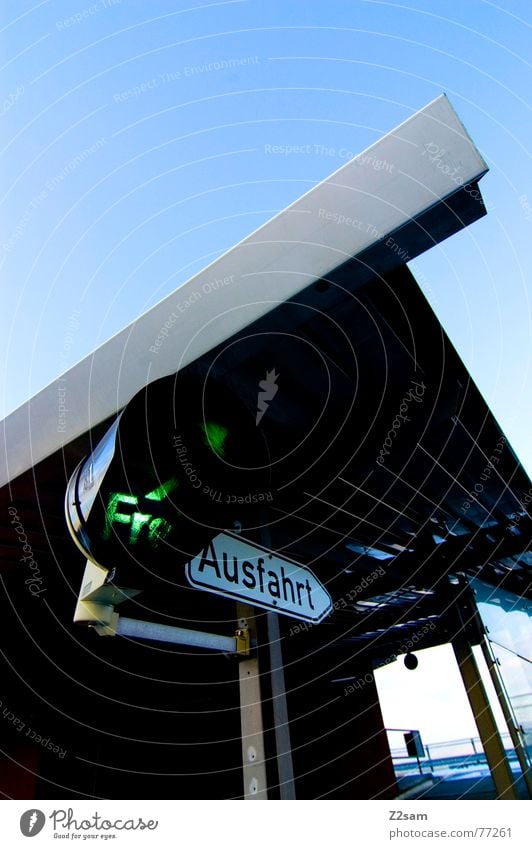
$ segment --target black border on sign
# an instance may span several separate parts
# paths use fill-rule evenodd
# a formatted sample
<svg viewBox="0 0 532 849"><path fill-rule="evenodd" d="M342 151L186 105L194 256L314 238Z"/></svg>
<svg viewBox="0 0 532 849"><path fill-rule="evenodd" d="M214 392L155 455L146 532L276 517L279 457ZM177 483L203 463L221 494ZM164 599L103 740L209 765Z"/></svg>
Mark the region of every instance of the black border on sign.
<svg viewBox="0 0 532 849"><path fill-rule="evenodd" d="M293 619L318 624L331 613L333 606L332 598L324 585L319 580L311 569L283 555L281 559L311 574L314 579L322 588L329 599L329 605L323 614L317 618L306 616L296 615L272 604L259 603L254 599L245 595L217 590L209 584L205 584L193 580L190 573L191 560L185 565L185 574L189 583L193 587L208 591L219 596L245 602L253 606L288 616ZM278 553L243 537L223 530L218 536L223 535L247 544L256 549L279 558ZM210 544L215 542L218 537L213 537ZM207 546L202 549L203 552Z"/></svg>

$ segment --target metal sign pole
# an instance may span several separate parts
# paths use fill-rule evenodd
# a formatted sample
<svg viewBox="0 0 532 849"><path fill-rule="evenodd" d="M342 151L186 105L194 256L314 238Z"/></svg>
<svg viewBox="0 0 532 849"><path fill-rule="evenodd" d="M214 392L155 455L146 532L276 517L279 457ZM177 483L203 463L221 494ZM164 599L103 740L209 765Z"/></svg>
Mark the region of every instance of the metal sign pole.
<svg viewBox="0 0 532 849"><path fill-rule="evenodd" d="M274 722L280 792L281 800L296 800L289 724L286 695L285 682L278 614L269 612L267 616L269 649L270 654L271 684Z"/></svg>
<svg viewBox="0 0 532 849"><path fill-rule="evenodd" d="M268 612L267 619L270 665L272 700L280 794L281 800L296 800L289 722L282 651L278 614L274 612ZM262 510L261 543L271 549L271 537L268 524L269 514L267 510Z"/></svg>

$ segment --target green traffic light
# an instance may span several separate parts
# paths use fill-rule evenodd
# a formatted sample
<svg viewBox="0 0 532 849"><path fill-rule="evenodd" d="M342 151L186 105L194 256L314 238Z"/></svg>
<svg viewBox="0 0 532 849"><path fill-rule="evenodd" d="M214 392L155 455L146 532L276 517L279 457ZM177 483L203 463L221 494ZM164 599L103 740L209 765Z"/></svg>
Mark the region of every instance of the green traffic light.
<svg viewBox="0 0 532 849"><path fill-rule="evenodd" d="M167 482L162 484L144 496L147 500L161 501L175 489L176 489L178 485L178 481L175 477L171 477Z"/></svg>
<svg viewBox="0 0 532 849"><path fill-rule="evenodd" d="M225 447L225 442L229 433L228 429L222 425L212 422L204 422L203 427L204 438L205 444L215 453L223 459Z"/></svg>

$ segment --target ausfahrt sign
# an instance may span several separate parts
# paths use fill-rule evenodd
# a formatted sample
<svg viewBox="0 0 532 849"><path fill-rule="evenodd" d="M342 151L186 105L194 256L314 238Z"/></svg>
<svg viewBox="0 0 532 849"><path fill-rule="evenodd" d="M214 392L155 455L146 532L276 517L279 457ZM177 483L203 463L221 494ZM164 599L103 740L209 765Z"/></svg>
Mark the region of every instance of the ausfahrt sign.
<svg viewBox="0 0 532 849"><path fill-rule="evenodd" d="M279 557L276 553L228 533L221 533L210 542L201 553L186 566L187 579L192 586L217 594L253 604L258 607L282 613L301 620L317 623L323 620L332 609L332 601L329 594L310 569L287 559Z"/></svg>

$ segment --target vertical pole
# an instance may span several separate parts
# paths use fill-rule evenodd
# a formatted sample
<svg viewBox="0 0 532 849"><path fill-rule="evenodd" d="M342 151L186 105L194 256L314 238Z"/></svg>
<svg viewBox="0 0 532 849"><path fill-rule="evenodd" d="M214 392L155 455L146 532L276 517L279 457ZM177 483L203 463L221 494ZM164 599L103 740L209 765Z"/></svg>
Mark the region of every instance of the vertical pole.
<svg viewBox="0 0 532 849"><path fill-rule="evenodd" d="M243 660L239 664L240 709L243 769L244 799L249 800L267 800L267 788L263 726L258 657L256 655ZM240 627L249 627L252 641L256 636L256 627L254 610L251 606L237 603L237 616Z"/></svg>
<svg viewBox="0 0 532 849"><path fill-rule="evenodd" d="M274 612L268 612L267 618L273 714L275 730L275 736L280 795L281 800L296 800L289 722L286 695L284 670L278 614ZM267 548L271 548L271 537L268 524L269 515L267 510L263 510L261 517L261 542Z"/></svg>
<svg viewBox="0 0 532 849"><path fill-rule="evenodd" d="M465 688L476 723L492 777L496 788L497 798L516 800L517 796L513 783L513 779L504 748L486 692L470 645L462 638L456 638L452 643L453 648Z"/></svg>
<svg viewBox="0 0 532 849"><path fill-rule="evenodd" d="M493 655L485 635L481 645L483 654L508 728L513 745L516 752L529 795L532 799L532 776L530 772L530 766L522 742L519 732L514 720L503 685L496 661Z"/></svg>
<svg viewBox="0 0 532 849"><path fill-rule="evenodd" d="M291 744L285 686L284 673L278 614L269 611L267 616L270 659L272 697L278 770L281 800L296 800L293 769Z"/></svg>

